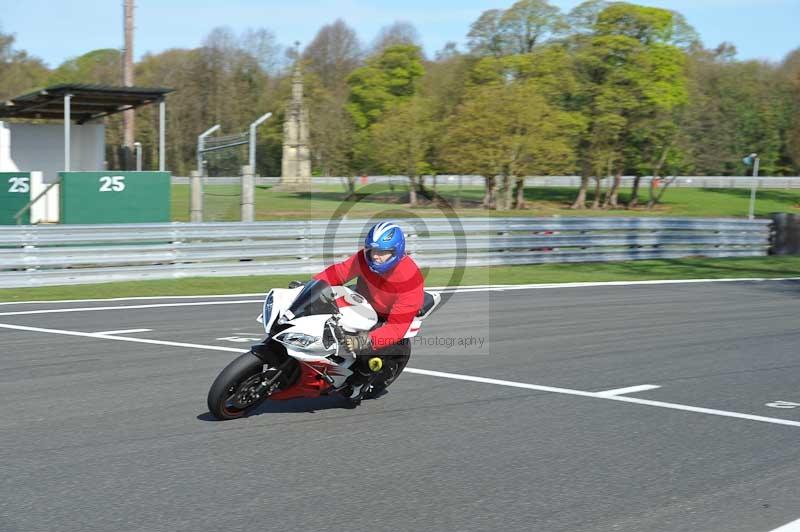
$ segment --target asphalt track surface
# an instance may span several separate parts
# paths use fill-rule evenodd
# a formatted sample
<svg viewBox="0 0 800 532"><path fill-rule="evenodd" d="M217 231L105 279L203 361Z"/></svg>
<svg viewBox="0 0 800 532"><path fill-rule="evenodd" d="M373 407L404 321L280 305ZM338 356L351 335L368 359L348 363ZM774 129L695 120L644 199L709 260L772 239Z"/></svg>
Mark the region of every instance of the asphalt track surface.
<svg viewBox="0 0 800 532"><path fill-rule="evenodd" d="M476 291L456 294L426 322L409 366L422 371L403 375L384 396L350 411L339 398L267 403L249 418L226 422L212 421L204 404L208 387L223 366L260 334L258 297L244 297L0 305L0 532L54 531L439 530L760 532L799 529L800 509L800 283L785 281ZM65 312L72 308L137 307Z"/></svg>

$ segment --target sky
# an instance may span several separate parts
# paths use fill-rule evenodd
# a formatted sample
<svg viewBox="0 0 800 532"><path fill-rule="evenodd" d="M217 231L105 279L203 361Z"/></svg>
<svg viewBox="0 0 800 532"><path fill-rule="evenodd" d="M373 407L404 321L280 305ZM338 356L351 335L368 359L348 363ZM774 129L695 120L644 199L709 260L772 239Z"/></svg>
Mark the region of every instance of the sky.
<svg viewBox="0 0 800 532"><path fill-rule="evenodd" d="M466 36L470 25L484 10L509 8L515 0L371 0L291 0L136 0L136 33L134 49L137 60L147 52L157 53L170 48L193 48L199 46L211 29L217 26L227 26L238 33L249 28L266 28L272 31L280 45L289 46L295 41L301 41L301 46L311 41L320 27L341 18L356 31L362 42L368 46L383 27L397 21L411 22L418 30L427 55L432 56L449 41L457 42L462 51L466 49ZM99 48L121 48L123 39L123 0L0 0L0 32L15 34L15 46L55 67L65 60ZM682 13L698 31L705 45L711 48L724 41L731 42L737 47L739 60L760 59L779 62L790 50L800 47L800 0L639 0L632 3L672 9ZM550 0L565 13L578 4L581 0Z"/></svg>

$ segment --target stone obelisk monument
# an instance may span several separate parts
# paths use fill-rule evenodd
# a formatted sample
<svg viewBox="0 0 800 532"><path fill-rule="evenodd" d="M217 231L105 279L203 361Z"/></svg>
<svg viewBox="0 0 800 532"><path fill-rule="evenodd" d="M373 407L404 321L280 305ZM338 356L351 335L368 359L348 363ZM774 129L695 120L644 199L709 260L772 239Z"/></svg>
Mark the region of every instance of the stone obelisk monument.
<svg viewBox="0 0 800 532"><path fill-rule="evenodd" d="M279 186L282 189L290 189L295 190L300 189L307 190L311 189L311 165L309 145L309 121L308 112L303 101L303 82L299 64L295 68L292 80L292 99L288 106L284 126L284 132L281 179Z"/></svg>

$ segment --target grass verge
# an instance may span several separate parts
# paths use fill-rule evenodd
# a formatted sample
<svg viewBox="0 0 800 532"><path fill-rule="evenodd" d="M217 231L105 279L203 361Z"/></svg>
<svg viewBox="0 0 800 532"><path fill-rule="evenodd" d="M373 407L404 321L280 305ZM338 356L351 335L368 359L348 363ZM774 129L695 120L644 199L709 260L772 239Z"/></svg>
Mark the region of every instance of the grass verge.
<svg viewBox="0 0 800 532"><path fill-rule="evenodd" d="M440 186L437 191L454 206L461 202L462 207L453 209L460 216L598 216L637 217L648 216L747 217L750 191L746 189L704 189L682 188L671 189L666 192L662 202L652 210L642 207L572 211L569 206L576 194L576 189L567 187L530 187L525 189L527 209L511 211L489 211L479 208L484 190L480 187L464 187ZM396 217L400 211L407 216L442 216L440 208L433 205L411 209L407 205L407 190L405 186L391 186L380 184L371 184L357 188L356 199L347 202L342 187L330 186L319 186L311 193L276 191L268 187L257 186L255 193L255 220L329 219L344 212L351 218L368 218L375 215ZM204 221L238 221L240 217L240 187L233 185L206 185ZM755 207L755 216L766 217L775 212L800 212L800 189L765 189L758 191ZM173 185L172 190L172 220L177 221L189 221L189 185ZM620 202L626 203L631 192L623 190L620 195ZM593 196L590 192L589 204Z"/></svg>
<svg viewBox="0 0 800 532"><path fill-rule="evenodd" d="M459 281L450 269L432 269L426 272L426 284L430 286L459 285L553 283L685 279L694 279L800 277L800 257L757 257L751 258L707 259L701 258L595 263L553 264L499 267L479 267L467 269ZM199 295L248 293L262 293L275 286L285 286L288 280L305 277L281 275L222 278L199 278L49 287L0 289L0 302L128 297Z"/></svg>

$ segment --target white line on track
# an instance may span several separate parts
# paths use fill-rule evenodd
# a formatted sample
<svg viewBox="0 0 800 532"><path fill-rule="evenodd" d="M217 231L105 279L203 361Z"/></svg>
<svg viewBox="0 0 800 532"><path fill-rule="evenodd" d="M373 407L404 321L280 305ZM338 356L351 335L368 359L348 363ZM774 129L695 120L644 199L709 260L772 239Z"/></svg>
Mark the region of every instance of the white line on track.
<svg viewBox="0 0 800 532"><path fill-rule="evenodd" d="M115 306L93 307L81 307L57 309L48 309L32 310L0 313L0 316L33 315L59 313L86 312L98 311L123 310L174 307L217 305L243 304L254 303L262 303L262 300L251 299L253 300L212 301L191 302L181 303L172 303L141 305Z"/></svg>
<svg viewBox="0 0 800 532"><path fill-rule="evenodd" d="M570 395L603 399L684 411L714 415L789 426L800 427L800 421L795 421L719 410L658 401L653 401L629 397L612 395L604 395L600 393L544 386L494 379L410 368L407 368L403 371L423 375L497 385Z"/></svg>
<svg viewBox="0 0 800 532"><path fill-rule="evenodd" d="M507 284L483 285L472 285L456 287L425 287L429 290L436 290L452 292L491 291L567 288L615 286L652 285L699 283L738 282L799 281L800 277L781 277L779 278L745 278L711 279L654 280L638 281L577 282L573 283L556 283L511 285ZM179 296L150 296L98 299L59 300L45 301L40 300L12 302L0 302L0 306L10 305L94 302L107 302L145 300L202 299L238 297L264 297L267 292L258 293L222 294Z"/></svg>
<svg viewBox="0 0 800 532"><path fill-rule="evenodd" d="M0 302L0 306L9 305L34 304L71 303L102 302L133 301L160 300L191 299L202 299L225 298L235 297L239 298L244 297L265 297L266 292L262 293L217 294L203 295L165 296L144 296L116 298L84 299L62 300L43 300L11 302Z"/></svg>
<svg viewBox="0 0 800 532"><path fill-rule="evenodd" d="M651 390L660 388L660 385L644 384L645 385L634 386L623 388L602 391L597 393L597 395L604 396L614 396Z"/></svg>
<svg viewBox="0 0 800 532"><path fill-rule="evenodd" d="M240 348L229 348L218 346L214 346L186 343L147 339L131 337L117 336L108 334L84 332L42 328L7 324L0 324L0 328L33 332L37 332L53 334L111 340L176 347L181 347L206 350L213 350L240 353L244 351Z"/></svg>
<svg viewBox="0 0 800 532"><path fill-rule="evenodd" d="M692 406L614 395L603 395L603 392L593 392L523 383L519 382L411 368L403 370L408 373L457 380L525 389L568 395L622 402L682 411L733 418L796 427L800 427L800 421L795 421ZM0 324L0 328L25 331L112 340L176 347L242 353L242 348L234 348L146 339L53 329L6 324Z"/></svg>
<svg viewBox="0 0 800 532"><path fill-rule="evenodd" d="M598 287L663 285L680 284L707 283L732 282L759 282L782 281L799 281L800 277L783 277L781 278L741 278L719 279L700 279L666 280L628 281L588 282L515 285L490 285L455 287L444 287L438 289L445 292L462 293L488 291L506 291L540 289L573 288Z"/></svg>
<svg viewBox="0 0 800 532"><path fill-rule="evenodd" d="M800 532L800 519L798 519L769 532Z"/></svg>
<svg viewBox="0 0 800 532"><path fill-rule="evenodd" d="M130 334L132 333L149 332L153 330L144 328L142 329L129 329L125 330L105 331L96 332L95 334L107 336L107 335Z"/></svg>

